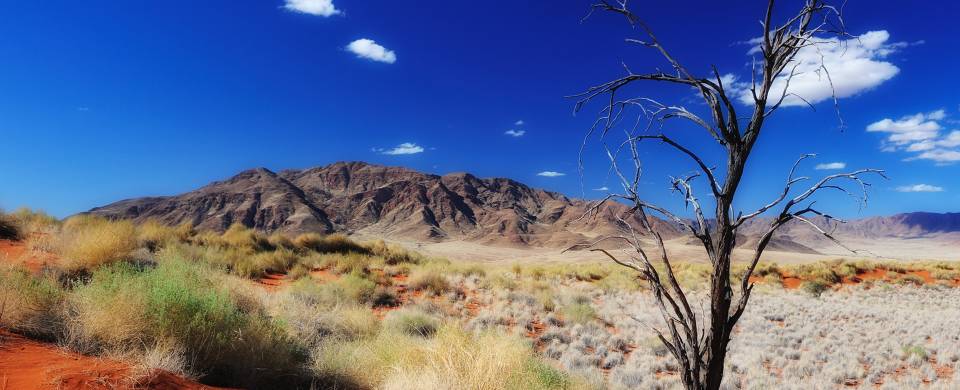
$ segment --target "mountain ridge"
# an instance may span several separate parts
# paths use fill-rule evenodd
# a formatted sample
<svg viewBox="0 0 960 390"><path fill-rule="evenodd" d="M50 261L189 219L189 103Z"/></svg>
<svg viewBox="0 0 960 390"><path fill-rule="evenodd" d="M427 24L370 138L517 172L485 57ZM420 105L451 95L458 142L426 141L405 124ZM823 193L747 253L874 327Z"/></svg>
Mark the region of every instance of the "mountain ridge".
<svg viewBox="0 0 960 390"><path fill-rule="evenodd" d="M222 231L235 222L267 232L343 232L430 241L464 240L493 245L561 247L619 233L617 216L624 216L628 206L613 201L603 206L594 217L582 218L592 204L586 200L571 198L559 193L531 187L510 178L483 178L464 172L435 175L401 167L377 165L359 161L345 161L306 169L288 169L276 172L261 167L245 170L227 179L215 181L195 190L178 195L127 199L90 210L90 214L143 221L153 219L170 224L190 223L199 228ZM845 224L832 224L821 218L813 220L844 237L876 239L885 237L912 238L960 232L960 213L915 212L858 219ZM778 232L774 247L787 251L815 252L815 248L829 244L826 238L801 223L789 223ZM758 217L743 225L738 233L740 246L750 246L768 225L770 218ZM666 239L684 236L677 226L659 219L649 217Z"/></svg>
<svg viewBox="0 0 960 390"><path fill-rule="evenodd" d="M385 236L437 241L452 239L461 239L496 245L566 246L618 231L616 217L628 209L622 204L610 203L599 209L596 218L580 218L592 206L589 201L570 198L560 193L534 188L509 178L482 178L463 172L440 175L422 173L408 168L383 166L354 161L298 170L287 169L276 173L263 167L245 170L230 178L213 182L196 190L175 196L134 198L91 209L88 213L107 217L140 220L154 219L169 224L188 222L199 228L223 231L235 222L267 232L362 232ZM665 222L650 218L667 238L680 235L675 228Z"/></svg>

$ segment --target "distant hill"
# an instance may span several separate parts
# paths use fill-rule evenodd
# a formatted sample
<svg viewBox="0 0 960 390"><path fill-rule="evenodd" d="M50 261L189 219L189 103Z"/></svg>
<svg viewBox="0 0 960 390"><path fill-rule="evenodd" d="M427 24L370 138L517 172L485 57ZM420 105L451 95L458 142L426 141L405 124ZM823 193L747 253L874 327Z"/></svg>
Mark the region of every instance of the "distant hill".
<svg viewBox="0 0 960 390"><path fill-rule="evenodd" d="M302 170L288 170L277 173L261 168L244 171L230 178L181 195L131 199L92 209L89 213L107 217L139 220L155 219L170 224L189 222L198 228L222 231L236 222L266 232L335 232L358 233L394 238L430 241L463 240L492 245L562 247L619 232L615 217L626 212L626 206L611 202L594 218L579 219L589 207L589 201L569 198L561 194L534 188L507 178L479 178L468 173L455 173L442 176L427 174L405 168L375 165L362 162L339 162L330 165ZM948 243L960 243L960 213L934 213L916 212L883 217L872 217L836 224L818 217L812 220L843 238L882 239L946 238ZM816 253L824 248L836 248L833 244L803 223L792 222L781 229L769 246L770 250L801 253ZM753 248L771 220L760 217L745 223L738 233L738 247ZM687 236L675 226L660 219L650 218L666 239ZM696 245L689 237L685 242Z"/></svg>
<svg viewBox="0 0 960 390"><path fill-rule="evenodd" d="M129 199L90 210L91 214L142 221L152 219L171 224L189 222L199 228L223 231L235 222L267 232L358 232L389 237L438 241L460 239L495 245L527 245L561 247L618 231L615 216L625 213L626 206L614 203L605 206L596 218L579 219L589 207L589 202L570 198L558 193L532 188L513 180L502 178L479 178L467 173L457 173L440 176L422 173L405 168L374 165L361 162L338 162L331 165L302 170L288 170L277 173L261 168L244 171L229 179L212 183L200 189L176 196ZM666 238L680 236L674 226L651 218Z"/></svg>
<svg viewBox="0 0 960 390"><path fill-rule="evenodd" d="M925 238L960 232L960 213L943 213L913 212L886 216L881 216L850 220L845 223L840 223L821 217L816 217L809 219L826 230L842 237L871 239L894 238L906 239ZM779 230L778 235L783 236L788 236L795 240L802 242L814 241L822 239L822 235L812 229L805 223L798 221L792 221ZM771 220L767 218L758 218L743 225L739 233L749 236L756 236L762 234L769 225Z"/></svg>

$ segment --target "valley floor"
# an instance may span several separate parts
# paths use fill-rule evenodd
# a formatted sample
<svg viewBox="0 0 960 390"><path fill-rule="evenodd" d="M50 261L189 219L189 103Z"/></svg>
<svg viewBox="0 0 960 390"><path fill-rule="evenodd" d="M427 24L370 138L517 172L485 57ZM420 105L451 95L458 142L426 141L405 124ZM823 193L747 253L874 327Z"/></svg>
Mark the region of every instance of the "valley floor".
<svg viewBox="0 0 960 390"><path fill-rule="evenodd" d="M245 388L429 389L575 389L679 388L677 366L649 329L663 322L643 281L616 265L586 261L549 261L549 257L452 262L381 242L358 243L341 236L267 236L236 225L223 234L86 217L32 229L17 240L0 240L0 389L107 388L200 388L206 385ZM960 359L960 262L909 263L832 260L791 264L761 263L751 281L757 284L752 301L736 329L727 361L724 389L960 388L960 376L954 374ZM708 266L695 262L676 263L677 278L698 308L706 307L702 290ZM732 274L743 275L743 264L737 264ZM461 244L460 249L470 255L475 248ZM504 248L497 256L516 253ZM430 254L431 247L413 247Z"/></svg>

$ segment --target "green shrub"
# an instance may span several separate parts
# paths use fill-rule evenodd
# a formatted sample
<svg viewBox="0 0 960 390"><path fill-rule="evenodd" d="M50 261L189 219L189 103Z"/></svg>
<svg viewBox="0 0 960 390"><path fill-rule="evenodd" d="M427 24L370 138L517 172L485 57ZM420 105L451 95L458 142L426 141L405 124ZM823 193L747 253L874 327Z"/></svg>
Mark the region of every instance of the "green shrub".
<svg viewBox="0 0 960 390"><path fill-rule="evenodd" d="M905 345L902 350L905 359L911 356L916 356L921 359L926 360L928 356L926 349L922 346L918 345L914 345Z"/></svg>
<svg viewBox="0 0 960 390"><path fill-rule="evenodd" d="M537 358L531 355L522 366L521 370L510 377L510 383L508 388L525 389L541 389L545 390L552 389L566 389L572 387L572 382L568 375Z"/></svg>
<svg viewBox="0 0 960 390"><path fill-rule="evenodd" d="M596 312L589 304L583 303L572 303L574 304L567 305L562 308L562 312L564 320L570 322L584 324L588 323L594 320L596 316Z"/></svg>
<svg viewBox="0 0 960 390"><path fill-rule="evenodd" d="M127 353L139 349L142 353L152 346L174 344L183 349L189 370L204 374L207 383L234 386L238 385L253 386L271 378L297 378L297 368L306 358L300 345L290 338L281 325L255 311L245 311L235 302L231 293L203 266L178 259L163 259L155 269L138 270L125 262L96 270L89 284L76 288L72 301L73 325L71 342L79 349L94 352L110 352Z"/></svg>
<svg viewBox="0 0 960 390"><path fill-rule="evenodd" d="M824 282L816 280L808 281L802 283L801 288L804 291L818 298L822 293L828 289L830 285Z"/></svg>
<svg viewBox="0 0 960 390"><path fill-rule="evenodd" d="M418 310L410 309L402 309L390 312L384 320L384 326L389 329L408 335L414 336L429 337L435 334L440 325L438 320L428 314Z"/></svg>
<svg viewBox="0 0 960 390"><path fill-rule="evenodd" d="M56 330L59 324L59 310L64 294L54 279L35 276L25 269L19 268L2 268L0 272L0 328L4 328L41 337L50 337Z"/></svg>
<svg viewBox="0 0 960 390"><path fill-rule="evenodd" d="M352 301L358 303L368 303L373 300L375 291L377 287L376 283L363 277L358 273L355 272L345 276L333 283L342 288L347 298Z"/></svg>

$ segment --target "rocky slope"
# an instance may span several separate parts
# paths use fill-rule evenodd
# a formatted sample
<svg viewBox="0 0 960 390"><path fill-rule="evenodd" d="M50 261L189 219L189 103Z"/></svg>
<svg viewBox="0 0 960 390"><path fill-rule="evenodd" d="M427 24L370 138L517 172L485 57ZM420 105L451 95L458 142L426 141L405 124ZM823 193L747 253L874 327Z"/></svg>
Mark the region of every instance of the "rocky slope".
<svg viewBox="0 0 960 390"><path fill-rule="evenodd" d="M90 213L107 217L140 220L154 219L170 224L189 222L201 229L224 230L235 222L264 231L305 232L358 232L388 237L441 241L451 239L461 239L496 245L528 245L561 247L618 231L615 216L627 210L620 204L606 205L596 218L579 219L589 209L589 202L538 189L504 178L478 178L468 173L457 173L441 176L426 174L403 168L373 165L361 162L340 162L326 166L302 170L288 170L277 173L261 168L245 171L227 180L216 182L194 191L175 196L132 199L93 209ZM661 220L654 220L667 239L678 235L675 228Z"/></svg>
<svg viewBox="0 0 960 390"><path fill-rule="evenodd" d="M594 218L580 218L591 205L587 201L569 198L561 194L529 187L513 180L501 178L479 178L467 173L455 173L442 176L423 173L404 168L374 165L361 162L340 162L326 166L275 173L263 168L244 171L229 179L212 183L194 191L175 196L132 199L93 209L90 213L112 218L153 219L170 224L189 222L201 229L224 230L235 222L267 232L348 232L395 238L436 241L463 240L492 245L561 247L619 232L615 216L624 214L625 206L611 202ZM814 218L815 223L833 230L841 238L875 240L937 237L940 242L960 243L960 213L917 213L853 220L845 224L831 224L821 218ZM792 223L782 228L771 244L770 249L788 252L811 253L834 245L804 224ZM769 219L757 218L740 227L738 243L743 247L751 247L769 224ZM667 240L683 235L675 226L658 219L651 219Z"/></svg>

